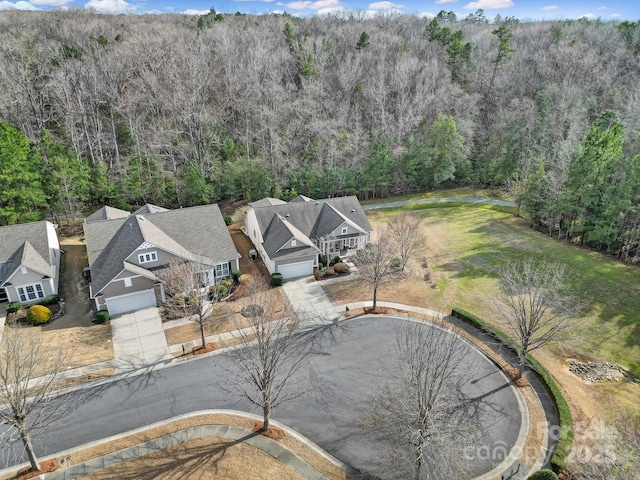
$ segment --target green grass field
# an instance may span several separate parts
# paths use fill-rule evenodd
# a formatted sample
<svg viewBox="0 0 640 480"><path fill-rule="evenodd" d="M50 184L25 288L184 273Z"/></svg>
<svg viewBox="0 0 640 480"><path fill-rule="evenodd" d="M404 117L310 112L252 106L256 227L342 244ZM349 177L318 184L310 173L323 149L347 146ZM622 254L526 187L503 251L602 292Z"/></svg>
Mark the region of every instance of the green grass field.
<svg viewBox="0 0 640 480"><path fill-rule="evenodd" d="M409 208L422 216L428 238L428 257L439 287L425 301L449 307L458 306L504 328L493 313L491 298L496 292L499 268L509 260L529 256L565 264L568 276L567 287L584 307L571 338L561 345L566 356L616 362L627 368L636 376L640 377L640 268L623 264L609 257L552 239L529 228L526 220L514 218L512 208L452 203L425 205ZM383 221L401 209L390 209L370 213L373 222ZM457 196L473 196L480 192L461 190ZM454 196L451 191L443 191L430 196Z"/></svg>

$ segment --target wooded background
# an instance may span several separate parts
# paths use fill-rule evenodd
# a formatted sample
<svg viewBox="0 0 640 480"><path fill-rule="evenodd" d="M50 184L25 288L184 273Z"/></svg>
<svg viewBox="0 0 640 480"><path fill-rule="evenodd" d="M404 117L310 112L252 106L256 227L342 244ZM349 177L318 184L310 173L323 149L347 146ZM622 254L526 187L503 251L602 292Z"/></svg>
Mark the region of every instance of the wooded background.
<svg viewBox="0 0 640 480"><path fill-rule="evenodd" d="M79 11L21 12L0 12L0 224L30 221L46 213L71 216L106 203L124 209L148 202L170 207L271 196L287 199L299 193L316 198L353 194L365 199L454 185L478 185L506 188L518 202L523 202L534 225L549 234L605 250L627 260L640 259L640 23L592 20L521 22L511 17L488 22L481 10L461 21L443 10L434 20L392 13L369 18L363 13L296 18L289 15L232 15L212 13L201 17L182 15L104 15Z"/></svg>

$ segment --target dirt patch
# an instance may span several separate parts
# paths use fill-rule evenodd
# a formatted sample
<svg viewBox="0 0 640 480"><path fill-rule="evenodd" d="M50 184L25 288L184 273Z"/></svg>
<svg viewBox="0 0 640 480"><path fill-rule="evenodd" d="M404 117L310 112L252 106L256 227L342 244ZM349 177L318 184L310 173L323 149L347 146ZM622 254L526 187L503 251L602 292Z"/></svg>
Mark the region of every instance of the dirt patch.
<svg viewBox="0 0 640 480"><path fill-rule="evenodd" d="M575 360L569 360L569 370L586 382L595 383L611 381L621 381L625 379L625 375L622 369L618 366L610 363L582 362Z"/></svg>
<svg viewBox="0 0 640 480"><path fill-rule="evenodd" d="M242 256L239 260L239 265L241 273L247 273L251 275L255 278L262 277L269 285L270 279L270 275L263 262L260 258L252 260L249 255L249 251L256 248L255 247L249 238L241 231L242 225L241 223L233 223L228 229L235 247L238 252Z"/></svg>
<svg viewBox="0 0 640 480"><path fill-rule="evenodd" d="M377 306L375 310L371 307L364 307L362 311L366 314L384 314L384 315L388 314L388 308L384 307Z"/></svg>

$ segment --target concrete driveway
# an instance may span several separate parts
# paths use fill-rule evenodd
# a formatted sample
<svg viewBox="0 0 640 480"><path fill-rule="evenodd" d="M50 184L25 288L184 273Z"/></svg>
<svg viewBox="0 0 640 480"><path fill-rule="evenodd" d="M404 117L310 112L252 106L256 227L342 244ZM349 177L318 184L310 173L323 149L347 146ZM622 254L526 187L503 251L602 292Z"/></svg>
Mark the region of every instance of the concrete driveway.
<svg viewBox="0 0 640 480"><path fill-rule="evenodd" d="M174 357L170 354L166 339L159 310L155 306L118 316L111 319L112 334L116 366L116 372L130 372L135 369L155 366L166 361L171 361Z"/></svg>
<svg viewBox="0 0 640 480"><path fill-rule="evenodd" d="M311 276L298 279L286 281L282 287L294 310L306 325L316 325L336 320L339 316L336 312L335 306L329 299L322 288L321 283L317 281Z"/></svg>

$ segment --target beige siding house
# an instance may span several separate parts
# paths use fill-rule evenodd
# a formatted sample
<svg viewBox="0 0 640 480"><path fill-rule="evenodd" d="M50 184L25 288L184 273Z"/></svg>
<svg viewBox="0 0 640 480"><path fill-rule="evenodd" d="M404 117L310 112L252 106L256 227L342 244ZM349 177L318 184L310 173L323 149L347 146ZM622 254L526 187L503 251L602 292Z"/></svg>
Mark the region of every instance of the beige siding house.
<svg viewBox="0 0 640 480"><path fill-rule="evenodd" d="M322 255L333 256L343 254L350 250L363 249L371 240L372 228L357 198L353 196L316 200L301 195L287 202L278 199L266 198L250 204L251 208L245 214L244 232L252 241L270 273L279 272L285 279L311 275L318 264L318 257Z"/></svg>
<svg viewBox="0 0 640 480"><path fill-rule="evenodd" d="M24 303L33 303L49 295L58 294L58 288L60 259L61 251L54 225L47 221L0 227L0 302L13 301Z"/></svg>
<svg viewBox="0 0 640 480"><path fill-rule="evenodd" d="M90 294L98 310L108 310L112 316L156 305L165 301L163 285L159 280L158 273L167 267L170 261L175 258L197 263L202 266L204 275L209 285L229 275L231 271L238 268L239 255L228 232L222 215L217 205L210 205L172 210L152 205L146 205L132 214L121 210L105 207L86 218L84 226L89 264L90 280Z"/></svg>

